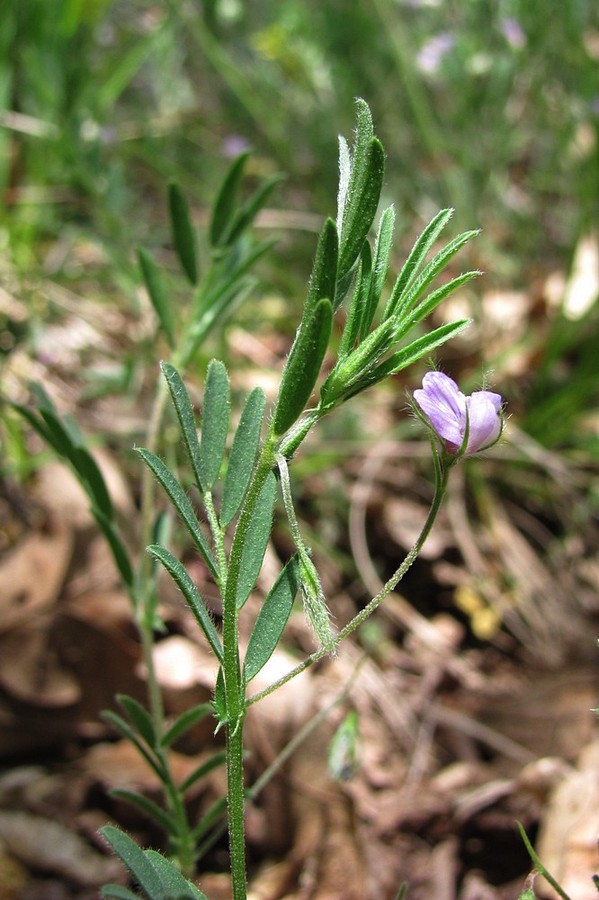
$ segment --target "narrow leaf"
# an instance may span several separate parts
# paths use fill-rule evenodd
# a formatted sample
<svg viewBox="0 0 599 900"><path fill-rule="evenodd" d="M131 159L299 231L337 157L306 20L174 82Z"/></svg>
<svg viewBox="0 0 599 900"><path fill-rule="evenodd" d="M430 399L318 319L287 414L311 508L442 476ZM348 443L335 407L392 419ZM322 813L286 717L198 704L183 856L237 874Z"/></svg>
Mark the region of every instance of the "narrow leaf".
<svg viewBox="0 0 599 900"><path fill-rule="evenodd" d="M189 212L189 208L180 188L175 182L170 182L168 190L168 199L172 233L174 246L181 265L191 284L195 286L198 280L195 238Z"/></svg>
<svg viewBox="0 0 599 900"><path fill-rule="evenodd" d="M116 854L122 861L143 890L154 900L166 900L163 883L158 873L141 848L124 832L112 826L108 825L100 829L100 833L108 843Z"/></svg>
<svg viewBox="0 0 599 900"><path fill-rule="evenodd" d="M153 801L147 797L131 790L116 788L109 791L111 797L123 800L141 810L156 822L169 834L173 827L173 823L167 813Z"/></svg>
<svg viewBox="0 0 599 900"><path fill-rule="evenodd" d="M434 279L443 269L449 261L466 243L480 233L475 230L461 234L455 238L432 258L414 282L411 288L400 297L394 315L399 318L403 315L404 311L409 310Z"/></svg>
<svg viewBox="0 0 599 900"><path fill-rule="evenodd" d="M259 212L263 207L274 189L283 179L281 175L273 175L264 182L249 198L240 208L237 212L231 226L230 233L227 237L227 243L231 244L240 237L244 230L250 226Z"/></svg>
<svg viewBox="0 0 599 900"><path fill-rule="evenodd" d="M100 887L100 897L105 898L105 900L139 900L139 895L127 888L117 884L108 884Z"/></svg>
<svg viewBox="0 0 599 900"><path fill-rule="evenodd" d="M409 286L432 246L443 229L447 224L453 213L453 209L444 209L437 214L426 227L416 241L408 257L397 278L384 313L384 319L395 313L405 291Z"/></svg>
<svg viewBox="0 0 599 900"><path fill-rule="evenodd" d="M355 283L351 302L349 306L348 314L338 350L338 360L344 359L353 349L361 329L361 324L364 313L364 308L369 294L371 275L371 252L369 244L365 242L362 250L360 263Z"/></svg>
<svg viewBox="0 0 599 900"><path fill-rule="evenodd" d="M272 522L276 490L276 478L271 472L265 482L259 497L243 548L240 574L237 587L236 605L239 610L246 601L254 587L260 571L272 529Z"/></svg>
<svg viewBox="0 0 599 900"><path fill-rule="evenodd" d="M198 623L218 659L222 664L223 654L220 638L212 620L196 586L182 564L164 547L155 544L148 546L147 550L154 558L158 559L179 587Z"/></svg>
<svg viewBox="0 0 599 900"><path fill-rule="evenodd" d="M245 678L249 683L269 660L277 645L287 623L299 585L298 557L294 556L287 563L266 598L252 632L246 653L244 665Z"/></svg>
<svg viewBox="0 0 599 900"><path fill-rule="evenodd" d="M213 707L209 702L184 711L172 724L163 735L161 743L164 747L169 746L201 720L213 714Z"/></svg>
<svg viewBox="0 0 599 900"><path fill-rule="evenodd" d="M164 782L165 774L163 768L159 762L140 740L137 734L131 727L122 717L110 710L102 710L101 717L115 728L119 733L133 744L156 773L160 780Z"/></svg>
<svg viewBox="0 0 599 900"><path fill-rule="evenodd" d="M350 193L341 240L338 278L341 279L352 267L362 248L375 216L379 202L382 188L384 173L384 150L378 138L372 138L367 153L365 164L365 173L363 184L356 185L355 191L352 195L352 184L350 184Z"/></svg>
<svg viewBox="0 0 599 900"><path fill-rule="evenodd" d="M406 318L406 326L402 322L401 334L405 333L409 329L432 313L449 295L482 273L478 271L471 271L462 274L453 279L433 292L420 303Z"/></svg>
<svg viewBox="0 0 599 900"><path fill-rule="evenodd" d="M326 351L332 328L332 307L329 300L323 299L318 302L312 314L300 326L283 371L273 423L274 432L277 436L284 434L301 414L314 388Z"/></svg>
<svg viewBox="0 0 599 900"><path fill-rule="evenodd" d="M216 768L222 765L226 762L226 751L223 750L211 755L209 758L199 765L188 775L178 788L181 794L185 794L195 783L204 777Z"/></svg>
<svg viewBox="0 0 599 900"><path fill-rule="evenodd" d="M193 831L192 836L196 842L214 826L218 822L225 816L227 805L227 801L224 796L215 801L209 808Z"/></svg>
<svg viewBox="0 0 599 900"><path fill-rule="evenodd" d="M84 446L73 447L71 461L86 489L87 494L102 513L108 520L112 520L114 516L113 507L104 478L94 458Z"/></svg>
<svg viewBox="0 0 599 900"><path fill-rule="evenodd" d="M331 405L344 393L346 389L356 381L366 372L374 367L380 357L388 351L393 344L395 324L392 320L386 320L376 327L348 357L335 367L323 385L321 391L322 402L327 406Z"/></svg>
<svg viewBox="0 0 599 900"><path fill-rule="evenodd" d="M161 327L171 348L175 345L174 331L170 305L167 298L166 292L160 271L151 254L142 248L138 248L137 253L139 265L147 292Z"/></svg>
<svg viewBox="0 0 599 900"><path fill-rule="evenodd" d="M153 723L149 714L143 706L136 700L132 697L124 694L117 694L116 698L118 703L125 711L137 731L150 747L154 749L156 746L156 736Z"/></svg>
<svg viewBox="0 0 599 900"><path fill-rule="evenodd" d="M376 241L368 299L365 305L360 325L359 339L363 340L370 329L380 300L388 268L393 236L395 217L395 209L391 206L385 210L380 220L379 229Z"/></svg>
<svg viewBox="0 0 599 900"><path fill-rule="evenodd" d="M202 423L200 449L200 464L201 482L206 490L211 490L219 475L224 454L229 423L230 405L230 385L227 371L223 363L217 360L213 360L208 364L202 413Z"/></svg>
<svg viewBox="0 0 599 900"><path fill-rule="evenodd" d="M329 217L324 224L319 237L310 279L304 314L311 311L320 299L334 297L337 272L338 250L338 237L336 225Z"/></svg>
<svg viewBox="0 0 599 900"><path fill-rule="evenodd" d="M194 411L186 388L177 370L170 363L162 362L161 369L166 380L179 421L183 439L199 490L204 494L204 488L201 478L201 460L200 445L198 439Z"/></svg>
<svg viewBox="0 0 599 900"><path fill-rule="evenodd" d="M102 512L92 504L91 510L95 520L108 544L112 554L114 562L125 585L130 588L133 587L134 579L133 569L127 548L116 531L112 522L104 516Z"/></svg>
<svg viewBox="0 0 599 900"><path fill-rule="evenodd" d="M237 513L247 490L254 465L260 441L261 428L266 402L263 390L257 386L248 396L234 438L229 458L225 479L220 514L220 522L223 527L227 526Z"/></svg>
<svg viewBox="0 0 599 900"><path fill-rule="evenodd" d="M245 165L249 156L249 152L244 152L234 160L225 176L214 204L209 233L211 246L216 247L226 244L237 202L239 190Z"/></svg>
<svg viewBox="0 0 599 900"><path fill-rule="evenodd" d="M156 851L149 849L143 852L157 871L163 883L163 892L161 900L209 900L192 882L184 878L172 860L166 858ZM156 900L153 896L150 900Z"/></svg>
<svg viewBox="0 0 599 900"><path fill-rule="evenodd" d="M155 476L164 489L187 529L195 545L200 552L215 579L219 577L218 569L190 501L187 495L178 481L163 462L149 450L142 448L136 448L139 454L152 471Z"/></svg>
<svg viewBox="0 0 599 900"><path fill-rule="evenodd" d="M414 341L404 348L393 355L373 371L371 383L389 375L393 375L420 359L462 331L471 324L472 319L464 319L441 326L433 331Z"/></svg>

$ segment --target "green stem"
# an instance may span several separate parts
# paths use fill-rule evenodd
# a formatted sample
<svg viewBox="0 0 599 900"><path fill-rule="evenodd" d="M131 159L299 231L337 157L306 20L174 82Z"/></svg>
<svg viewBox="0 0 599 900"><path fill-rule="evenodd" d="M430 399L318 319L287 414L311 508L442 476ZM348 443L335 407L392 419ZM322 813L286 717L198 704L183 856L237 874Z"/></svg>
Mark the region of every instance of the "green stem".
<svg viewBox="0 0 599 900"><path fill-rule="evenodd" d="M237 590L241 571L243 550L262 487L275 462L275 437L270 431L263 446L258 463L240 514L231 549L223 601L223 669L226 707L228 720L227 731L227 785L230 864L234 900L245 900L247 893L245 845L243 762L243 722L245 711L245 687L242 682L239 653L238 632Z"/></svg>
<svg viewBox="0 0 599 900"><path fill-rule="evenodd" d="M435 493L427 518L415 543L399 567L376 595L338 634L335 639L336 645L357 629L378 607L381 603L395 588L414 562L432 529L442 503L446 490L450 465L435 465L436 478ZM265 689L253 695L246 700L246 708L262 699L303 672L313 664L327 655L328 651L322 648L312 654L288 673ZM438 462L438 455L434 458Z"/></svg>

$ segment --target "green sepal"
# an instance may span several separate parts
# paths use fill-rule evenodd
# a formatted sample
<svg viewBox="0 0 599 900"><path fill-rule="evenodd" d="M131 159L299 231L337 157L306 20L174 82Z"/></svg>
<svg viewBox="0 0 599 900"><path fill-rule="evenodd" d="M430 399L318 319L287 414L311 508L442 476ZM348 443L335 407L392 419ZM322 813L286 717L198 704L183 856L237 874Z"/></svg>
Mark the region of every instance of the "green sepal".
<svg viewBox="0 0 599 900"><path fill-rule="evenodd" d="M209 703L205 703L187 710L180 714L162 736L161 743L162 747L168 747L204 718L213 714L213 706Z"/></svg>
<svg viewBox="0 0 599 900"><path fill-rule="evenodd" d="M148 295L168 343L172 349L175 344L174 328L170 308L160 270L151 254L143 248L138 248L137 252L138 262Z"/></svg>
<svg viewBox="0 0 599 900"><path fill-rule="evenodd" d="M225 478L220 513L220 525L225 528L238 512L248 487L259 447L261 430L266 401L263 390L258 387L252 390L248 396L238 424L229 457Z"/></svg>
<svg viewBox="0 0 599 900"><path fill-rule="evenodd" d="M272 427L275 435L283 435L300 416L315 386L327 348L332 328L332 306L328 298L318 301L312 313L301 323L283 371Z"/></svg>
<svg viewBox="0 0 599 900"><path fill-rule="evenodd" d="M202 468L200 446L197 433L195 416L186 386L177 370L170 364L166 362L161 362L161 369L166 380L177 415L179 421L184 444L192 467L198 488L203 495L205 489L201 478Z"/></svg>
<svg viewBox="0 0 599 900"><path fill-rule="evenodd" d="M187 202L178 184L172 181L168 188L168 201L174 247L182 268L191 284L195 286L198 281L198 276L195 237L191 221Z"/></svg>
<svg viewBox="0 0 599 900"><path fill-rule="evenodd" d="M219 475L224 453L228 431L230 410L230 385L227 371L223 363L218 360L211 360L208 366L204 394L200 448L200 470L201 482L205 490L211 490Z"/></svg>
<svg viewBox="0 0 599 900"><path fill-rule="evenodd" d="M259 496L243 547L240 571L237 585L236 602L237 610L243 606L254 587L261 569L272 528L272 522L277 485L275 476L271 471L266 479Z"/></svg>
<svg viewBox="0 0 599 900"><path fill-rule="evenodd" d="M249 152L243 152L231 164L225 176L214 204L209 232L210 243L213 247L226 246L228 234L230 230L236 207L241 182L245 165L249 156Z"/></svg>
<svg viewBox="0 0 599 900"><path fill-rule="evenodd" d="M244 677L247 682L253 679L269 660L277 645L289 618L299 585L298 557L294 556L288 561L265 599L251 634L245 657L244 668Z"/></svg>
<svg viewBox="0 0 599 900"><path fill-rule="evenodd" d="M189 607L218 659L222 664L223 658L223 651L219 635L197 588L185 568L177 558L164 547L155 544L147 546L147 551L162 564L171 577L180 588Z"/></svg>
<svg viewBox="0 0 599 900"><path fill-rule="evenodd" d="M156 734L152 720L148 712L139 702L129 695L121 694L116 694L116 700L123 709L141 737L145 740L149 747L156 748Z"/></svg>
<svg viewBox="0 0 599 900"><path fill-rule="evenodd" d="M180 518L215 579L219 577L218 569L210 548L198 521L191 503L182 486L164 463L155 454L144 448L135 448L139 454L151 470L167 494L178 513Z"/></svg>
<svg viewBox="0 0 599 900"><path fill-rule="evenodd" d="M184 780L177 788L183 796L195 783L204 777L216 768L226 762L226 751L222 750L213 754L194 769Z"/></svg>

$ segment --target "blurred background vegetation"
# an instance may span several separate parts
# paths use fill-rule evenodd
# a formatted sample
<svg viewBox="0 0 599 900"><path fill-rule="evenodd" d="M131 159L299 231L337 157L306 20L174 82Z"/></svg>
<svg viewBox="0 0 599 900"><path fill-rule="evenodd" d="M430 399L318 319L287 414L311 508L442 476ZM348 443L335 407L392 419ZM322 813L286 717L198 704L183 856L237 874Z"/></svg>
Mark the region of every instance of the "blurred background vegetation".
<svg viewBox="0 0 599 900"><path fill-rule="evenodd" d="M187 196L196 222L202 226L229 160L248 147L252 152L248 170L255 180L281 171L286 178L258 225L278 238L277 249L260 263L261 290L237 314L236 323L250 332L270 321L271 367L285 352L299 311L321 216L334 212L337 172L336 134L352 132L355 96L366 98L388 155L384 201L395 203L400 234L394 260L397 265L424 223L442 206L456 207L454 228L483 228L469 261L486 275L460 297L477 320L470 337L454 349L448 368L473 388L490 370L492 383L508 398L514 429L543 450L566 452L583 473L584 504L575 507L585 520L594 513L598 497L587 474L599 462L597 347L599 340L597 218L599 191L599 8L594 0L562 0L540 5L521 0L328 0L314 6L291 0L185 0L20 0L0 7L0 239L4 288L0 317L0 351L10 374L17 350L43 366L58 352L83 398L113 393L129 398L131 412L145 378L155 379L156 349L141 292L134 248L141 244L155 251L166 268L173 262L166 211L166 180L176 178ZM124 315L129 327L90 363L49 345L48 329L67 314L85 317L89 302ZM9 416L4 433L8 474L27 471L24 439ZM337 421L335 435L355 436L353 420ZM174 277L169 284L174 304L182 288Z"/></svg>

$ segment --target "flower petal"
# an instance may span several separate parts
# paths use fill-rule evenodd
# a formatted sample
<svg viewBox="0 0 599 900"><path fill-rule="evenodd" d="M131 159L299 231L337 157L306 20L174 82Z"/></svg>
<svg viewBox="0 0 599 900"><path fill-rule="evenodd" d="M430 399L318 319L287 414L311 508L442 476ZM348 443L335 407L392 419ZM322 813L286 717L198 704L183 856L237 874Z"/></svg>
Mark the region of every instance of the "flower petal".
<svg viewBox="0 0 599 900"><path fill-rule="evenodd" d="M468 455L475 453L494 443L498 438L501 432L502 424L499 413L501 406L502 399L500 395L487 391L474 392L467 400L469 431L467 451Z"/></svg>
<svg viewBox="0 0 599 900"><path fill-rule="evenodd" d="M423 378L423 389L414 391L414 399L422 411L428 418L433 428L439 436L448 442L450 451L454 452L461 446L464 436L466 424L466 399L459 389L457 384L448 376L440 372L429 372Z"/></svg>

